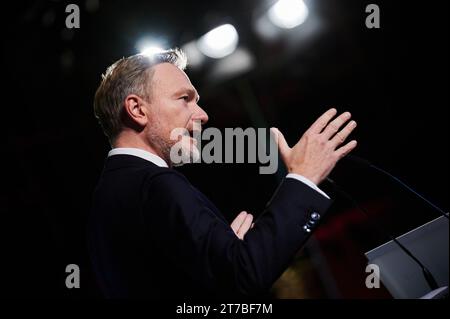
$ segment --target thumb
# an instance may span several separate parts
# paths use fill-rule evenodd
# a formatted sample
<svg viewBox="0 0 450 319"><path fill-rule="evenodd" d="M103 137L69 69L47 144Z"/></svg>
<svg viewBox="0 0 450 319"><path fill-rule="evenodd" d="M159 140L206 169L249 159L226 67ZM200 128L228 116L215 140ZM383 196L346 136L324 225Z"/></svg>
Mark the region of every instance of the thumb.
<svg viewBox="0 0 450 319"><path fill-rule="evenodd" d="M278 146L279 151L284 161L287 157L288 157L291 149L287 143L284 137L284 136L277 128L273 127L272 126L271 130L274 139Z"/></svg>

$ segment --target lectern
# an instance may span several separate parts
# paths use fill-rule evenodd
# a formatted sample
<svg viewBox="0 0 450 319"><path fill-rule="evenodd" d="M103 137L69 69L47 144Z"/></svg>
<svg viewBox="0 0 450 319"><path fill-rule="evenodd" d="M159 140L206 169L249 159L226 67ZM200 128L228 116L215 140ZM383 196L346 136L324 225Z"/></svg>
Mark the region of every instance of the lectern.
<svg viewBox="0 0 450 319"><path fill-rule="evenodd" d="M379 268L380 280L388 290L394 298L402 299L419 298L427 299L438 298L448 298L449 251L449 219L444 216L441 216L415 229L396 238L426 269L431 274L438 286L436 289L431 289L429 284L425 278L422 267L393 241L388 242L366 253L369 264L376 264Z"/></svg>

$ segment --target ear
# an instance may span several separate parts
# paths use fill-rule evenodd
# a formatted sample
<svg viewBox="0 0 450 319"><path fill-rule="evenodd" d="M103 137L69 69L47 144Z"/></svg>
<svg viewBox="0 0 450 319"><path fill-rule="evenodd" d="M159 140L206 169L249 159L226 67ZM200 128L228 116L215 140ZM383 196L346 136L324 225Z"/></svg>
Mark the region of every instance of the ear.
<svg viewBox="0 0 450 319"><path fill-rule="evenodd" d="M124 105L125 112L128 118L131 122L136 124L141 127L145 127L148 121L148 113L147 109L144 104L146 104L144 100L138 96L134 94L130 94L125 98Z"/></svg>

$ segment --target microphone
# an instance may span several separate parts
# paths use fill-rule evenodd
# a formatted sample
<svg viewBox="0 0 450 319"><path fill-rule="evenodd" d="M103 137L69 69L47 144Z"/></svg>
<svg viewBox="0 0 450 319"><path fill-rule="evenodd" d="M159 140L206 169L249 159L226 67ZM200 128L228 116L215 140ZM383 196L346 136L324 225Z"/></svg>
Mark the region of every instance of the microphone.
<svg viewBox="0 0 450 319"><path fill-rule="evenodd" d="M449 213L445 211L436 205L419 193L395 176L383 169L375 165L366 159L353 155L347 155L345 158L362 165L367 166L387 176L392 180L396 182L420 199L425 202L432 207L443 216L449 220Z"/></svg>
<svg viewBox="0 0 450 319"><path fill-rule="evenodd" d="M427 267L418 259L401 243L393 236L390 234L387 236L405 253L421 268L424 277L427 283L431 290L438 289L438 285L435 279ZM367 211L362 207L358 203L354 198L347 193L344 189L337 185L335 181L328 177L326 179L332 186L335 191L352 203L352 205L365 215L365 217L369 219L370 217ZM379 228L376 227L377 233L382 233Z"/></svg>

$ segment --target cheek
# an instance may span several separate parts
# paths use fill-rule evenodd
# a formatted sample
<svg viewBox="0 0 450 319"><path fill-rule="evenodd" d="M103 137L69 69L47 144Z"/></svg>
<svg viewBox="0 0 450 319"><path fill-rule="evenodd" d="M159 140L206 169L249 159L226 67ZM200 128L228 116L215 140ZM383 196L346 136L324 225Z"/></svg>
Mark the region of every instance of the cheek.
<svg viewBox="0 0 450 319"><path fill-rule="evenodd" d="M181 105L174 109L167 113L165 119L166 123L173 129L174 128L186 128L189 123L190 117L191 117L191 113L187 107L183 105Z"/></svg>
<svg viewBox="0 0 450 319"><path fill-rule="evenodd" d="M171 131L177 128L185 128L189 123L191 113L188 107L181 101L176 100L174 101L162 101L155 107L152 115L154 119L152 125L159 130L161 135L165 137L170 138Z"/></svg>

